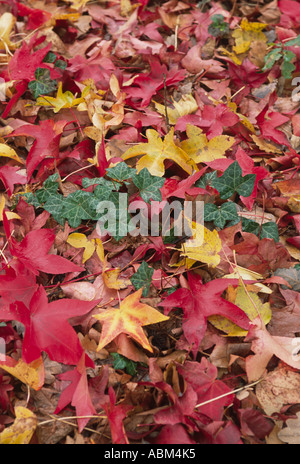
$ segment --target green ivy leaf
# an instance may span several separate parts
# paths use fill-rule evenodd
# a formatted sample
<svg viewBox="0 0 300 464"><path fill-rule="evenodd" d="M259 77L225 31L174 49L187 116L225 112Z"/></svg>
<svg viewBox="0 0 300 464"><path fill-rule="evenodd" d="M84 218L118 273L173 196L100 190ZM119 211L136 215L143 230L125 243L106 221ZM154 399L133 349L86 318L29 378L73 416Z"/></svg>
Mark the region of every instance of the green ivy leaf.
<svg viewBox="0 0 300 464"><path fill-rule="evenodd" d="M295 64L291 61L295 60L296 56L292 51L288 50L284 50L283 55L283 62L281 68L281 72L283 77L287 79L291 79L292 78L292 74L296 69Z"/></svg>
<svg viewBox="0 0 300 464"><path fill-rule="evenodd" d="M64 196L57 193L55 193L50 196L45 203L44 202L43 208L47 211L53 216L54 220L58 222L59 224L64 225L65 223L65 217L63 212L64 208Z"/></svg>
<svg viewBox="0 0 300 464"><path fill-rule="evenodd" d="M282 48L280 47L281 48L276 48L270 51L265 57L265 64L263 68L262 67L262 71L265 71L271 69L277 61L279 61L282 57Z"/></svg>
<svg viewBox="0 0 300 464"><path fill-rule="evenodd" d="M287 47L292 46L300 46L300 35L297 36L297 37L289 41L285 42L285 44L283 44Z"/></svg>
<svg viewBox="0 0 300 464"><path fill-rule="evenodd" d="M125 181L132 178L132 177L137 171L136 169L129 167L126 163L122 161L112 168L108 168L106 171L107 176L115 181L123 183Z"/></svg>
<svg viewBox="0 0 300 464"><path fill-rule="evenodd" d="M143 261L137 271L131 278L131 282L135 288L135 290L137 290L143 287L143 291L142 293L143 297L147 297L152 282L153 272L154 274L154 269L148 265L145 261Z"/></svg>
<svg viewBox="0 0 300 464"><path fill-rule="evenodd" d="M50 196L57 193L58 186L58 182L57 181L59 177L58 173L56 173L51 176L49 176L43 184L42 188L36 191L36 196L38 200L40 203L44 203L48 200Z"/></svg>
<svg viewBox="0 0 300 464"><path fill-rule="evenodd" d="M29 82L28 87L30 90L34 98L36 99L41 95L46 95L51 93L56 90L57 86L57 84L56 80L52 80L50 76L50 70L45 68L37 68L35 72L35 76L36 80Z"/></svg>
<svg viewBox="0 0 300 464"><path fill-rule="evenodd" d="M160 177L151 175L147 168L143 168L139 173L133 174L132 179L133 182L139 190L140 196L146 203L150 203L150 199L154 201L161 201L162 199L161 193L159 189L163 187L165 179Z"/></svg>
<svg viewBox="0 0 300 464"><path fill-rule="evenodd" d="M275 222L271 222L265 223L260 227L260 225L256 222L246 218L242 218L242 230L245 232L252 233L256 235L261 239L266 238L274 239L275 242L279 242L279 235L278 228Z"/></svg>
<svg viewBox="0 0 300 464"><path fill-rule="evenodd" d="M44 63L54 63L57 58L57 55L53 52L49 51L43 60Z"/></svg>
<svg viewBox="0 0 300 464"><path fill-rule="evenodd" d="M70 226L74 228L79 226L83 220L95 220L96 212L96 208L98 201L92 193L79 190L70 194L65 198L63 198L63 216L67 219Z"/></svg>
<svg viewBox="0 0 300 464"><path fill-rule="evenodd" d="M248 174L242 177L242 170L237 161L236 161L230 165L223 174L222 176L218 177L213 180L212 185L219 193L222 199L228 199L236 192L240 195L244 197L249 197L253 191L255 183L256 175L254 174Z"/></svg>
<svg viewBox="0 0 300 464"><path fill-rule="evenodd" d="M231 225L238 223L240 220L239 216L238 216L235 204L232 202L227 202L218 207L214 204L209 203L204 205L204 220L210 222L208 221L213 221L216 227L223 229L227 221L231 221L232 223Z"/></svg>
<svg viewBox="0 0 300 464"><path fill-rule="evenodd" d="M111 353L111 354L113 358L113 366L115 370L122 370L126 371L129 375L134 376L136 375L137 371L137 363L123 356L118 353Z"/></svg>

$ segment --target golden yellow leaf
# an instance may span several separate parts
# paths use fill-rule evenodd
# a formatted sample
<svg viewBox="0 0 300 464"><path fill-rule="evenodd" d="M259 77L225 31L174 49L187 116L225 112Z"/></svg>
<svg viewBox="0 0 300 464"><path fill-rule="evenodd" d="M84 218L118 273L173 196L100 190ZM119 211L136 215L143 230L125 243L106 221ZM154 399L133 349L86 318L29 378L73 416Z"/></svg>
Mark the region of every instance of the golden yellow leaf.
<svg viewBox="0 0 300 464"><path fill-rule="evenodd" d="M44 96L38 97L37 101L37 105L42 106L51 107L54 113L58 113L61 109L66 108L71 108L76 106L85 101L83 97L76 98L69 90L63 93L62 88L62 82L60 82L58 88L56 97Z"/></svg>
<svg viewBox="0 0 300 464"><path fill-rule="evenodd" d="M15 413L16 417L13 424L5 429L0 433L0 444L29 444L30 441L37 426L37 418L35 414L31 411L25 407L17 406L15 409Z"/></svg>
<svg viewBox="0 0 300 464"><path fill-rule="evenodd" d="M16 22L16 18L11 13L7 12L6 12L0 16L0 45L1 49L15 49L17 45L11 42L9 37Z"/></svg>
<svg viewBox="0 0 300 464"><path fill-rule="evenodd" d="M12 159L22 164L24 164L23 160L21 160L14 149L3 143L0 143L0 156L7 157Z"/></svg>
<svg viewBox="0 0 300 464"><path fill-rule="evenodd" d="M102 275L104 283L108 288L118 290L124 289L128 287L131 283L132 282L128 279L124 279L120 278L119 277L121 270L120 268L113 268L111 269L107 268L107 261L106 257L104 258Z"/></svg>
<svg viewBox="0 0 300 464"><path fill-rule="evenodd" d="M217 136L208 141L206 134L203 134L201 129L197 127L188 124L186 131L188 138L180 144L181 147L196 164L210 162L219 159L226 158L225 153L235 142L234 137L223 135Z"/></svg>
<svg viewBox="0 0 300 464"><path fill-rule="evenodd" d="M198 110L198 105L194 97L190 94L184 94L181 98L177 103L173 98L172 103L174 108L167 106L167 111L170 125L175 125L179 117L186 115L192 114ZM161 114L165 116L166 112L165 106L156 102L154 102L156 110Z"/></svg>
<svg viewBox="0 0 300 464"><path fill-rule="evenodd" d="M181 251L181 255L195 261L199 261L208 264L209 266L216 267L220 262L220 256L219 254L222 248L222 243L217 230L211 231L205 227L201 224L193 222L187 219L192 231L192 239L189 239L186 243L182 245Z"/></svg>
<svg viewBox="0 0 300 464"><path fill-rule="evenodd" d="M233 46L233 50L237 55L242 54L246 52L250 49L251 43L255 41L267 42L267 38L262 31L267 25L267 24L255 22L249 23L247 19L243 18L240 25L240 28L234 30L232 35L235 39L235 46Z"/></svg>
<svg viewBox="0 0 300 464"><path fill-rule="evenodd" d="M67 243L76 248L83 248L85 249L83 255L83 263L85 263L93 254L95 250L95 242L91 240L88 240L86 236L84 234L78 233L71 233L67 239Z"/></svg>
<svg viewBox="0 0 300 464"><path fill-rule="evenodd" d="M44 384L45 371L44 370L44 364L42 358L38 358L38 359L28 364L21 359L17 361L7 355L5 361L0 361L0 368L6 371L12 375L17 378L25 384L37 391L41 389Z"/></svg>
<svg viewBox="0 0 300 464"><path fill-rule="evenodd" d="M0 221L3 221L3 213L5 206L5 198L3 194L1 195L0 204ZM14 213L10 211L6 211L6 213L7 219L11 220L12 219L21 219L21 217L16 213Z"/></svg>
<svg viewBox="0 0 300 464"><path fill-rule="evenodd" d="M158 132L153 129L149 129L145 132L149 143L140 143L128 149L121 157L125 160L134 157L143 155L136 165L137 171L140 172L143 168L147 168L152 175L161 177L165 174L164 160L172 160L177 164L185 171L189 174L191 174L193 170L191 164L189 164L190 160L189 156L179 147L175 144L173 139L174 135L174 129L173 127L163 140L159 136Z"/></svg>
<svg viewBox="0 0 300 464"><path fill-rule="evenodd" d="M245 312L251 321L260 316L264 324L267 325L271 319L272 314L271 309L269 303L262 303L259 297L255 292L248 291L248 295L243 285L240 283L239 287L238 287L236 292L232 292L231 295L234 297L229 300ZM248 331L242 329L228 319L224 317L220 316L210 316L208 319L215 327L224 332L229 336L235 336L242 337L247 335Z"/></svg>

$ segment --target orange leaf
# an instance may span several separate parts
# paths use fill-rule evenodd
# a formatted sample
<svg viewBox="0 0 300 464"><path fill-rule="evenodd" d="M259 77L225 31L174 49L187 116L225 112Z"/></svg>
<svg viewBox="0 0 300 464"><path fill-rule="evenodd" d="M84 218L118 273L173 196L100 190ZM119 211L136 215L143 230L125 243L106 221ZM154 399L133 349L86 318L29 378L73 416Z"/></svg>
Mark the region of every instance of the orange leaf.
<svg viewBox="0 0 300 464"><path fill-rule="evenodd" d="M139 301L142 295L142 289L140 289L126 297L121 303L119 308L108 308L98 314L93 316L102 323L102 329L101 336L97 350L98 351L115 339L119 334L124 333L128 334L144 348L152 353L154 351L150 345L144 332L142 326L153 324L168 320L169 318L150 306L142 303Z"/></svg>

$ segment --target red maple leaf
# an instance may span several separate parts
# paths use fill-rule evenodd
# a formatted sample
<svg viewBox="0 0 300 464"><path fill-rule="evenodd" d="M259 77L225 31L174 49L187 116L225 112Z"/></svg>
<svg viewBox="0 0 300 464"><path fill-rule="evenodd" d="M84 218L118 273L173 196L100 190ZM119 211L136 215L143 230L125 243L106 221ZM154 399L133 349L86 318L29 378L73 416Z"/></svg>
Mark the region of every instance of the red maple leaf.
<svg viewBox="0 0 300 464"><path fill-rule="evenodd" d="M176 308L182 308L184 314L183 329L185 337L192 349L194 355L196 357L200 343L204 336L207 326L207 318L212 315L220 315L229 319L240 327L248 330L250 326L250 322L246 314L240 308L220 296L229 285L238 285L238 280L234 279L215 279L203 285L201 276L190 272L188 275L189 288L180 288L166 298L160 305L165 308L165 315Z"/></svg>
<svg viewBox="0 0 300 464"><path fill-rule="evenodd" d="M178 364L177 367L178 372L182 375L185 380L194 390L197 394L197 404L206 403L202 406L197 408L199 412L214 420L221 420L223 416L224 408L233 402L234 394L230 394L231 390L223 381L217 379L218 371L216 367L203 357L200 363L188 361L183 365ZM228 394L217 400L214 399L224 394Z"/></svg>
<svg viewBox="0 0 300 464"><path fill-rule="evenodd" d="M70 261L60 256L48 253L55 240L55 234L52 230L48 229L33 230L29 232L21 242L19 242L12 237L9 223L4 212L3 222L8 242L9 250L14 259L9 263L15 270L17 274L24 274L23 268L32 273L38 275L40 271L47 273L60 274L71 272L81 272L85 269L76 265Z"/></svg>
<svg viewBox="0 0 300 464"><path fill-rule="evenodd" d="M130 105L136 109L146 107L148 106L152 98L158 91L164 87L164 75L165 77L165 85L168 86L174 85L183 80L186 74L185 70L180 70L174 69L168 70L165 64L161 64L158 58L154 56L147 57L150 63L151 71L148 73L140 74L134 81L133 85L124 89L130 100Z"/></svg>
<svg viewBox="0 0 300 464"><path fill-rule="evenodd" d="M45 289L41 285L38 290L34 293L28 307L21 301L0 307L0 319L4 321L8 321L12 320L21 322L25 328L22 349L22 357L25 362L29 363L37 359L41 356L42 351L46 352L52 360L66 364L71 364L76 365L79 361L83 353L83 349L78 338L77 334L68 321L68 319L85 314L95 307L98 301L84 301L72 299L65 299L54 301L49 304ZM94 366L88 357L87 360L90 366Z"/></svg>
<svg viewBox="0 0 300 464"><path fill-rule="evenodd" d="M109 402L102 405L107 416L110 426L113 444L129 444L128 439L124 429L123 420L126 416L128 411L133 408L132 406L120 404L116 405L116 394L111 386L109 389Z"/></svg>
<svg viewBox="0 0 300 464"><path fill-rule="evenodd" d="M5 165L0 168L0 178L2 181L9 196L13 195L14 189L14 185L17 184L23 185L26 184L26 177L18 173L19 169L18 167L7 165Z"/></svg>
<svg viewBox="0 0 300 464"><path fill-rule="evenodd" d="M63 373L58 376L58 379L71 382L63 391L60 396L55 412L56 415L70 403L74 408L75 406L79 432L81 432L90 419L89 417L81 417L95 415L96 411L94 407L90 396L85 363L85 355L83 354L80 359L77 366L72 370Z"/></svg>
<svg viewBox="0 0 300 464"><path fill-rule="evenodd" d="M21 136L32 137L36 139L30 150L26 161L27 169L27 180L29 181L35 169L41 161L47 158L59 158L59 145L61 136L64 128L69 122L62 120L55 122L52 120L39 121L39 126L28 124L22 126L10 134L9 137Z"/></svg>

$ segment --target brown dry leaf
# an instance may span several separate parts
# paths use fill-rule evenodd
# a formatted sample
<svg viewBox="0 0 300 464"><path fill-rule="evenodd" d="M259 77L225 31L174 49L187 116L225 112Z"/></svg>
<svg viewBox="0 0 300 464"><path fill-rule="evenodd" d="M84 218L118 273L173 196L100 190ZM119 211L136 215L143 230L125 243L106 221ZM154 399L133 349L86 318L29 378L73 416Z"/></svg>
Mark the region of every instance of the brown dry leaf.
<svg viewBox="0 0 300 464"><path fill-rule="evenodd" d="M298 412L297 414L296 412L297 418L292 418L287 420L286 423L286 427L279 431L278 436L282 441L287 443L290 444L300 444L300 412Z"/></svg>
<svg viewBox="0 0 300 464"><path fill-rule="evenodd" d="M263 380L256 386L256 395L262 407L267 415L271 415L276 412L278 413L284 405L291 405L300 403L300 374L285 367L275 369L275 370L267 374Z"/></svg>

